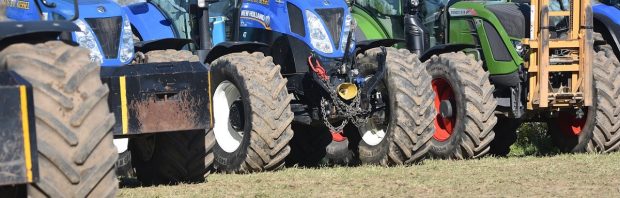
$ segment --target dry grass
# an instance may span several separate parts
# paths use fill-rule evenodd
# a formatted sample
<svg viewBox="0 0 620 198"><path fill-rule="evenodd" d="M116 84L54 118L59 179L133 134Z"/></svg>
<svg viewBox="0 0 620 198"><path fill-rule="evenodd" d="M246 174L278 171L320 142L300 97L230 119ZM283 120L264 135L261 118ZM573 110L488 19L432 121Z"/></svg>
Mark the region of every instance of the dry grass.
<svg viewBox="0 0 620 198"><path fill-rule="evenodd" d="M389 168L368 166L351 168L345 167L310 169L289 168L279 172L237 175L212 174L207 183L152 187L124 188L119 191L119 197L395 197L434 197L443 196L466 197L556 197L620 197L620 154L602 155L580 155L560 155L549 157L532 157L486 158L479 160L458 161L440 160L426 160L424 164L407 167L393 167Z"/></svg>

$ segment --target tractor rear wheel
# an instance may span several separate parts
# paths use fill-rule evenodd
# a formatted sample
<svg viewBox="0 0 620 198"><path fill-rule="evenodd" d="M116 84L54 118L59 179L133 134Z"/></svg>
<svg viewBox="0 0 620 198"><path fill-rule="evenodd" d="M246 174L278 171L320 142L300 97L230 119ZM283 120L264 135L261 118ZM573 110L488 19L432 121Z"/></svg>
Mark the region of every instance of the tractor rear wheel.
<svg viewBox="0 0 620 198"><path fill-rule="evenodd" d="M87 49L71 46L59 41L51 41L35 45L27 44L14 44L4 49L0 54L0 69L7 69L16 72L32 85L35 108L37 149L38 153L39 181L28 185L27 190L28 197L84 197L88 196L107 197L113 197L118 188L114 166L118 155L115 147L112 142L112 134L110 130L115 122L114 115L110 113L107 101L109 89L100 80L98 63L91 63L89 59L89 53Z"/></svg>
<svg viewBox="0 0 620 198"><path fill-rule="evenodd" d="M214 136L217 142L214 148L215 159L214 168L219 171L226 172L253 172L282 169L286 159L290 152L289 142L293 136L291 125L294 116L291 110L290 103L292 96L288 94L286 85L287 81L280 73L280 66L274 64L271 57L266 57L261 53L251 53L243 52L230 54L220 57L211 63L211 81L213 89L213 113L214 125L207 134Z"/></svg>
<svg viewBox="0 0 620 198"><path fill-rule="evenodd" d="M559 112L559 117L549 120L549 132L554 142L562 152L595 152L606 153L620 150L620 77L620 64L614 54L609 45L595 45L595 56L593 61L594 85L593 89L595 98L591 107L581 109L583 115L578 117L577 111L563 112Z"/></svg>
<svg viewBox="0 0 620 198"><path fill-rule="evenodd" d="M208 175L213 161L212 149L214 144L212 137L207 136L204 130L198 131L183 131L155 134L143 137L139 137L130 139L131 163L134 166L138 180L144 185L173 184L182 183L192 183L203 182ZM146 63L173 62L189 61L192 62L198 61L198 57L187 50L156 50L147 52L142 61Z"/></svg>
<svg viewBox="0 0 620 198"><path fill-rule="evenodd" d="M404 49L399 50L391 47L386 49L387 55L385 64L387 71L381 84L377 85L377 90L383 97L383 101L387 106L384 121L368 120L367 129L357 129L362 130L358 148L359 159L362 163L386 165L393 164L409 164L421 160L427 153L434 129L432 123L435 113L433 106L434 95L431 89L430 76L416 55ZM357 56L357 61L361 74L371 75L377 72L378 65L377 58L382 52L382 48L372 48Z"/></svg>
<svg viewBox="0 0 620 198"><path fill-rule="evenodd" d="M484 71L481 61L478 61L462 52L443 54L431 57L426 63L427 70L433 78L432 83L435 94L435 106L437 113L434 123L436 130L431 141L432 145L430 152L433 157L462 159L479 158L489 152L491 142L495 136L493 129L497 122L497 118L494 113L497 102L493 96L494 86L490 84L488 72Z"/></svg>

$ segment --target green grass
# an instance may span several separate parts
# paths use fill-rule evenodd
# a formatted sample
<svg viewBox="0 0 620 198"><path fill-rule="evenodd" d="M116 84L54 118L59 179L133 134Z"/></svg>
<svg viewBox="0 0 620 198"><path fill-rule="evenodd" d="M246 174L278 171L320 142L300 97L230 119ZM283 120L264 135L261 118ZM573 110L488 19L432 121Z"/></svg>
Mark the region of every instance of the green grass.
<svg viewBox="0 0 620 198"><path fill-rule="evenodd" d="M444 196L467 197L556 197L620 197L620 153L607 155L587 154L561 154L553 147L550 137L545 133L547 125L540 123L526 123L518 129L519 136L512 148L508 158L497 158L489 157L478 160L453 161L449 160L427 160L418 165L385 168L369 166L355 167L329 167L317 169L288 168L283 171L240 175L214 174L208 177L208 182L199 184L184 184L173 186L122 188L119 193L119 197L435 197Z"/></svg>
<svg viewBox="0 0 620 198"><path fill-rule="evenodd" d="M173 186L122 188L119 193L119 197L394 197L425 197L450 196L463 197L482 196L486 197L509 196L529 197L534 196L548 197L552 196L571 197L620 197L620 154L603 155L587 154L576 155L559 155L548 157L538 157L534 156L501 158L484 158L480 160L453 161L449 160L426 160L423 164L406 167L393 167L389 168L368 166L358 167L343 167L312 169L288 168L282 171L265 173L238 175L214 174L209 176L208 182L199 184L185 184Z"/></svg>

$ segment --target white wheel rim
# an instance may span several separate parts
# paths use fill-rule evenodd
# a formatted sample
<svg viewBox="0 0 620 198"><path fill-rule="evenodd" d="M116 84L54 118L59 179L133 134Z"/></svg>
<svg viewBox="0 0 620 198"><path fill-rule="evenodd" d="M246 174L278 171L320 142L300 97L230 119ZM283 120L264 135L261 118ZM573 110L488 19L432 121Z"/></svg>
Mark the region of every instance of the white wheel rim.
<svg viewBox="0 0 620 198"><path fill-rule="evenodd" d="M214 124L213 129L217 144L225 151L229 153L236 151L239 147L243 139L243 131L236 131L230 123L229 118L230 108L232 104L235 100L239 99L241 95L238 88L234 84L229 81L222 81L217 87L213 96L213 108Z"/></svg>
<svg viewBox="0 0 620 198"><path fill-rule="evenodd" d="M379 129L374 122L375 121L369 120L367 124L365 125L367 126L365 131L362 136L362 140L367 144L371 146L374 146L379 144L384 139L386 134L384 129Z"/></svg>

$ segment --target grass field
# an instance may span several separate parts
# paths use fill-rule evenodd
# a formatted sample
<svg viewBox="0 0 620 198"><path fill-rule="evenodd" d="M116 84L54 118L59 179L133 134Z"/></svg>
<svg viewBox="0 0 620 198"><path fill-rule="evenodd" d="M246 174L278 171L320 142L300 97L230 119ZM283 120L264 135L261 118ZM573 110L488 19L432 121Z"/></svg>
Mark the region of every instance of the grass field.
<svg viewBox="0 0 620 198"><path fill-rule="evenodd" d="M329 167L318 169L289 168L277 172L239 175L211 174L208 182L199 184L186 184L171 186L121 188L119 197L430 197L445 196L468 197L533 197L620 197L620 153L607 155L584 154L570 155L558 155L547 157L525 156L515 156L507 158L494 158L490 157L478 160L455 161L447 160L426 160L423 164L406 167L393 167L389 168L365 166L361 167Z"/></svg>

